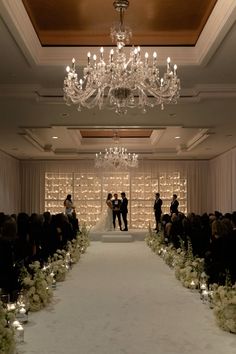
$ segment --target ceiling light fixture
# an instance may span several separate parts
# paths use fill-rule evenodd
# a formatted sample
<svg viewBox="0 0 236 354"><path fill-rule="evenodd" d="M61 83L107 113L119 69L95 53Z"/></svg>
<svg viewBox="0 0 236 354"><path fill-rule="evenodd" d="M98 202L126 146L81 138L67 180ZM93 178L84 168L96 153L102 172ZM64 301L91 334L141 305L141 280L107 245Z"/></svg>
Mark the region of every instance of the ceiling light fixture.
<svg viewBox="0 0 236 354"><path fill-rule="evenodd" d="M128 57L124 49L126 43L129 43L132 33L130 29L124 25L124 13L129 5L129 0L116 0L113 4L115 9L119 12L120 20L118 26L111 29L111 37L116 43L116 49L111 49L107 63L105 62L104 55L104 49L100 47L100 54L91 56L90 51L87 55L87 64L83 71L83 77L79 79L76 72L75 59L73 58L71 67L67 66L67 75L64 81L64 98L67 104L77 104L79 112L84 107L90 109L94 107L101 109L105 107L113 109L119 114L125 114L129 108L140 108L144 114L147 108L159 105L164 109L164 104L176 103L179 97L180 87L180 81L177 75L177 65L171 65L171 60L167 57L167 69L162 78L160 77L159 70L157 63L157 52L153 53L152 58L149 58L147 51L142 59L140 47L132 47Z"/></svg>
<svg viewBox="0 0 236 354"><path fill-rule="evenodd" d="M138 167L138 155L135 153L128 153L126 148L122 147L118 145L119 141L119 137L117 133L118 132L115 132L113 138L112 138L116 146L108 148L105 148L105 153L100 152L96 154L95 159L95 167L98 168L104 168L108 169L112 168L119 169L124 169Z"/></svg>

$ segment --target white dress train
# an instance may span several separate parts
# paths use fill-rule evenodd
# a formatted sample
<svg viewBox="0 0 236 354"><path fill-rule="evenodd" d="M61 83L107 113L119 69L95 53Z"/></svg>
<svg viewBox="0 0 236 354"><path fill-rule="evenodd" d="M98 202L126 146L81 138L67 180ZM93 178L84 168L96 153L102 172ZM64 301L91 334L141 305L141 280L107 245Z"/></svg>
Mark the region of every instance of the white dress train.
<svg viewBox="0 0 236 354"><path fill-rule="evenodd" d="M106 207L102 213L100 218L96 224L91 228L91 231L96 231L100 232L107 231L112 231L114 230L113 223L113 214L112 209L108 206ZM112 206L112 204L111 200L110 200L106 202L107 206L108 204Z"/></svg>

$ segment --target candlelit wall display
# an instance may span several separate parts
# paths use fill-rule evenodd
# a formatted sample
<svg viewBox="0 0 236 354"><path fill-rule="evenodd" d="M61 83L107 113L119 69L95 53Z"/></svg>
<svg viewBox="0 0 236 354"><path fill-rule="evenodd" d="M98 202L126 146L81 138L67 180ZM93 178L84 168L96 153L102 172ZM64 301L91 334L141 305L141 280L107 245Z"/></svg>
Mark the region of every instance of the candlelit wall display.
<svg viewBox="0 0 236 354"><path fill-rule="evenodd" d="M73 196L73 200L80 223L81 224L86 223L86 225L90 226L94 225L99 218L101 211L101 206L102 202L101 197L101 190L102 182L101 177L96 174L88 173L90 174L84 173L74 173Z"/></svg>
<svg viewBox="0 0 236 354"><path fill-rule="evenodd" d="M136 173L131 176L131 192L132 198L130 203L131 215L131 228L146 229L150 221L153 224L154 221L153 208L154 201L153 203L155 192L159 191L158 190L158 178L153 178L148 174L140 173Z"/></svg>
<svg viewBox="0 0 236 354"><path fill-rule="evenodd" d="M106 199L108 193L117 193L120 199L120 192L125 192L129 202L129 228L136 229L146 229L151 221L151 226L154 226L154 217L153 208L155 193L159 191L163 200L163 213L169 213L170 204L173 193L177 193L180 206L179 210L185 213L187 212L187 180L181 177L180 172L168 173L163 172L158 176L153 176L149 173L145 172L112 172L108 174L104 173L97 174L93 173L45 173L45 209L51 212L52 214L64 212L64 207L63 202L67 194L72 194L72 198L75 206L77 215L81 225L84 221L88 227L95 225L99 218L103 209L106 208Z"/></svg>
<svg viewBox="0 0 236 354"><path fill-rule="evenodd" d="M159 177L159 192L160 192L163 203L162 209L163 213L169 213L170 209L170 205L173 195L173 194L177 194L178 199L179 203L179 211L180 211L186 214L187 212L187 180L186 178L182 178L179 172L170 173L162 172Z"/></svg>

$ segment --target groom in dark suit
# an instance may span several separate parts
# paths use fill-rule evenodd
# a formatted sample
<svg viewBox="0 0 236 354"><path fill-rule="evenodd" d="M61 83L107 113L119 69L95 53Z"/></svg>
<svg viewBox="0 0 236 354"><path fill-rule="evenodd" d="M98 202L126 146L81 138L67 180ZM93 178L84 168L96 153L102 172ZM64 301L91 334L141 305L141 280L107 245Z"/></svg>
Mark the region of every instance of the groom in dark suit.
<svg viewBox="0 0 236 354"><path fill-rule="evenodd" d="M122 230L121 227L121 215L120 217L121 210L120 212L121 205L121 201L122 200L118 199L118 195L116 192L114 195L114 199L112 200L113 210L113 225L115 230L116 222L116 217L118 218L118 222L120 229L121 230Z"/></svg>
<svg viewBox="0 0 236 354"><path fill-rule="evenodd" d="M121 195L122 200L121 201L121 205L120 210L124 224L125 228L121 231L128 231L127 221L128 205L128 198L127 200L125 192L122 192Z"/></svg>

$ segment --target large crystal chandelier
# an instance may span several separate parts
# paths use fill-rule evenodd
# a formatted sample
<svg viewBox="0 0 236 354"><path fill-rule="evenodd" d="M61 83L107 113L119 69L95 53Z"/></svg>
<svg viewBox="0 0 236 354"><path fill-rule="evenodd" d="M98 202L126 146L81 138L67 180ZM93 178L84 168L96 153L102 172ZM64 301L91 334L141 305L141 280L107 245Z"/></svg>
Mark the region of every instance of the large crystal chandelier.
<svg viewBox="0 0 236 354"><path fill-rule="evenodd" d="M109 148L105 148L105 153L100 152L96 154L95 159L95 166L96 168L113 169L125 169L129 168L138 167L138 155L135 153L128 153L127 148L118 145L119 139L117 132L115 132L113 137L113 141L117 145Z"/></svg>
<svg viewBox="0 0 236 354"><path fill-rule="evenodd" d="M144 114L147 108L159 105L164 109L164 104L175 103L179 97L180 87L180 81L177 75L177 65L171 65L170 58L167 58L167 69L162 78L160 77L159 70L157 63L157 54L155 51L151 59L146 52L143 59L140 47L132 47L128 57L124 49L126 43L128 43L132 34L130 29L124 25L124 13L129 5L129 0L116 0L113 4L115 8L119 13L120 17L119 26L111 29L111 37L116 43L116 49L111 49L107 63L104 58L104 49L100 47L100 53L98 57L95 53L92 58L90 51L87 56L87 66L84 67L83 73L83 77L79 79L76 70L74 57L72 60L72 66L66 68L67 72L64 82L64 98L67 104L73 104L77 105L79 110L84 107L88 108L99 107L99 109L106 107L113 109L119 114L125 114L129 108L140 108Z"/></svg>

